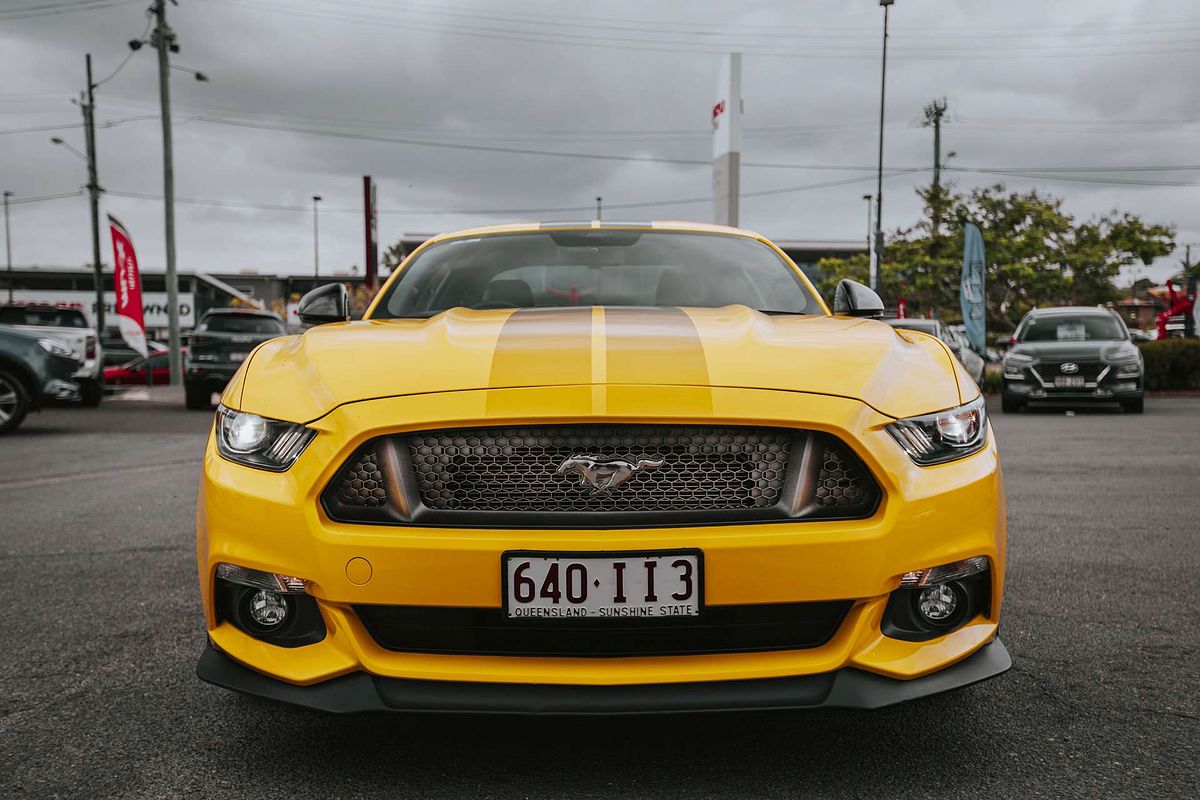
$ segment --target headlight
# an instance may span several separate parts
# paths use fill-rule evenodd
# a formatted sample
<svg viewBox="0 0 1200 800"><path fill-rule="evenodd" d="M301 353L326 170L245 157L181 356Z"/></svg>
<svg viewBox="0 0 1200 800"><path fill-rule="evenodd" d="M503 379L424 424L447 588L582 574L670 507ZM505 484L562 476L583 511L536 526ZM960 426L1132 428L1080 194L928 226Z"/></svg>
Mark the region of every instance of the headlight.
<svg viewBox="0 0 1200 800"><path fill-rule="evenodd" d="M76 358L76 354L69 346L58 340L51 338L39 338L37 341L38 345L51 354L54 355L67 358Z"/></svg>
<svg viewBox="0 0 1200 800"><path fill-rule="evenodd" d="M291 466L314 436L316 432L299 424L269 419L248 413L231 410L223 406L217 406L216 438L219 454L229 460L251 467L273 471L284 471Z"/></svg>
<svg viewBox="0 0 1200 800"><path fill-rule="evenodd" d="M1110 362L1117 378L1137 378L1141 373L1141 362L1137 359L1130 360L1114 361Z"/></svg>
<svg viewBox="0 0 1200 800"><path fill-rule="evenodd" d="M986 442L987 419L984 398L981 396L971 403L952 409L927 415L899 420L886 426L889 433L916 464L926 466L959 459L981 450Z"/></svg>

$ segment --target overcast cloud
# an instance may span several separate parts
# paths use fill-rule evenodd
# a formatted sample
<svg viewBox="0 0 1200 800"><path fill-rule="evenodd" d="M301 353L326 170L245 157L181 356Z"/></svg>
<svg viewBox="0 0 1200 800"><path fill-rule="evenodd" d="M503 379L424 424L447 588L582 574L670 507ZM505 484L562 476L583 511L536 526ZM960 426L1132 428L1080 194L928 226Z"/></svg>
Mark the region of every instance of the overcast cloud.
<svg viewBox="0 0 1200 800"><path fill-rule="evenodd" d="M361 175L375 175L383 212L379 224L382 246L406 232L431 232L523 218L582 218L583 212L432 214L428 210L589 208L598 194L607 206L710 196L709 166L458 150L313 134L284 128L483 146L708 161L711 151L709 119L721 51L744 52L745 162L872 167L876 159L881 12L875 0L803 2L631 2L436 0L182 0L168 11L183 50L173 62L208 73L208 84L173 72L178 197L301 208L285 210L180 203L177 209L179 267L187 270L305 273L312 270L311 195L321 194L321 271L362 266ZM917 126L923 104L944 94L952 107L942 144L960 167L1193 167L1187 171L1072 173L1082 179L1185 183L1191 186L1106 184L953 173L960 190L1000 180L1013 188L1041 187L1063 198L1070 213L1084 217L1116 208L1179 227L1179 243L1200 241L1200 11L1193 0L1008 0L1002 3L897 0L892 13L886 165L923 168L931 162L931 131ZM80 115L69 99L83 87L84 52L92 52L98 80L116 68L146 26L146 0L0 0L0 186L23 198L77 191L86 180L83 163L48 140L56 134L83 150L81 130L12 132L21 128L77 124ZM875 191L870 171L745 168L744 193L863 177L859 183L743 199L742 224L781 239L854 239L866 236L864 193ZM146 47L97 92L98 121L124 121L97 133L101 184L114 192L159 195L162 190L160 129L157 84L154 53ZM82 265L90 259L87 204L83 196L12 207L12 247L15 264ZM164 262L161 202L107 194L101 203L133 232L144 269L159 270ZM884 184L884 219L888 229L912 224L920 210L913 189L928 173L893 177ZM609 210L606 219L711 219L711 202ZM1180 252L1144 273L1159 279L1178 268ZM71 12L25 17L16 10L35 7Z"/></svg>

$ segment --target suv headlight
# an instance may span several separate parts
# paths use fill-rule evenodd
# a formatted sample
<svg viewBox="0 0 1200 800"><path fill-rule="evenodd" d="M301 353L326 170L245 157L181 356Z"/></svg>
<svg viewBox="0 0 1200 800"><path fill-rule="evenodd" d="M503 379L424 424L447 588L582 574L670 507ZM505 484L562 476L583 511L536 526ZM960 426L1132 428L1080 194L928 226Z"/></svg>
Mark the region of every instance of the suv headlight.
<svg viewBox="0 0 1200 800"><path fill-rule="evenodd" d="M38 338L37 344L50 354L62 357L76 359L77 357L75 351L63 342L52 338Z"/></svg>
<svg viewBox="0 0 1200 800"><path fill-rule="evenodd" d="M269 419L252 414L233 410L220 405L216 413L216 440L219 454L226 459L251 467L273 471L286 471L301 454L316 432L299 424Z"/></svg>
<svg viewBox="0 0 1200 800"><path fill-rule="evenodd" d="M976 400L956 408L931 414L899 420L886 426L889 433L916 464L926 466L960 459L981 450L986 442L987 421L984 397L980 396Z"/></svg>
<svg viewBox="0 0 1200 800"><path fill-rule="evenodd" d="M1142 369L1141 361L1137 358L1109 361L1117 378L1135 378L1140 376Z"/></svg>

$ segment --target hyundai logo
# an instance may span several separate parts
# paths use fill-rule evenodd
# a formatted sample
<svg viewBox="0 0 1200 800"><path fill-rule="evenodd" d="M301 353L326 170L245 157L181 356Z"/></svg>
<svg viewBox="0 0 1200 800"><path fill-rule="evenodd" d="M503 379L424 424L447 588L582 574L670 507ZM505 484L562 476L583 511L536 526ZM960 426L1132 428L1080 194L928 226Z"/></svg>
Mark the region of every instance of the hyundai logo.
<svg viewBox="0 0 1200 800"><path fill-rule="evenodd" d="M1078 364L1071 362L1067 362L1060 365L1060 371L1065 374L1074 374L1078 372L1079 368Z"/></svg>

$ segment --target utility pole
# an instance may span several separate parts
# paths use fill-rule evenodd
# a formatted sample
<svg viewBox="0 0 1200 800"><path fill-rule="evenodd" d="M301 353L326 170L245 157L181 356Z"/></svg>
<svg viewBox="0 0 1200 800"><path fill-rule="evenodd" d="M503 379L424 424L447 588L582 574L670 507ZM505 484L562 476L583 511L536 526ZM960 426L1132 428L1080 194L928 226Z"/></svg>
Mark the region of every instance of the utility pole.
<svg viewBox="0 0 1200 800"><path fill-rule="evenodd" d="M883 26L879 134L876 201L875 237L869 281L871 289L877 289L879 272L881 271L884 254L884 237L882 229L882 179L884 148L884 128L888 34L889 12L894 0L879 0L879 4L884 8L884 22Z"/></svg>
<svg viewBox="0 0 1200 800"><path fill-rule="evenodd" d="M94 111L95 107L91 57L90 53L85 55L86 71L86 93L82 107L84 122L88 173L88 188L90 205L94 285L96 297L95 326L99 337L104 337L105 321L104 290L100 250L100 226L98 205L101 188L98 183L96 156Z"/></svg>
<svg viewBox="0 0 1200 800"><path fill-rule="evenodd" d="M940 233L941 211L942 198L941 194L940 175L942 165L940 132L941 124L948 108L947 101L945 97L931 101L924 109L924 118L923 126L934 128L934 158L930 199L931 217L931 234L935 239Z"/></svg>
<svg viewBox="0 0 1200 800"><path fill-rule="evenodd" d="M11 237L9 219L9 198L13 196L13 192L6 189L3 193L3 198L5 229L6 255L7 265L8 302L13 304L13 291L14 293L12 270Z"/></svg>
<svg viewBox="0 0 1200 800"><path fill-rule="evenodd" d="M318 204L323 198L318 195L312 196L313 204L313 221L314 243L314 278L319 279L319 239L318 216Z"/></svg>
<svg viewBox="0 0 1200 800"><path fill-rule="evenodd" d="M154 0L155 27L150 42L158 51L159 82L163 147L165 244L166 250L166 271L165 276L168 312L168 348L169 380L172 385L182 384L181 344L178 311L178 281L176 269L174 218L174 186L172 132L171 128L169 76L169 52L178 51L175 34L166 22L166 0Z"/></svg>
<svg viewBox="0 0 1200 800"><path fill-rule="evenodd" d="M597 195L596 200L596 220L602 220L602 197Z"/></svg>

